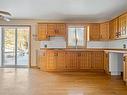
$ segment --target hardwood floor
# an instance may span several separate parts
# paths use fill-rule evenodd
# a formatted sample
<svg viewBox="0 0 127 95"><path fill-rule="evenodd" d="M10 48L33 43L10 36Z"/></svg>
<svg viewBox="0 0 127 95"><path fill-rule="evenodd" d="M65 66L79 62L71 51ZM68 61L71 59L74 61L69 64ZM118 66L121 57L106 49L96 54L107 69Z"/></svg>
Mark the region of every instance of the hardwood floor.
<svg viewBox="0 0 127 95"><path fill-rule="evenodd" d="M1 68L0 71L0 95L127 95L127 86L124 85L124 82L123 82L121 77L110 77L103 73L87 72L69 72L57 73L53 73L43 72L37 69L9 69Z"/></svg>

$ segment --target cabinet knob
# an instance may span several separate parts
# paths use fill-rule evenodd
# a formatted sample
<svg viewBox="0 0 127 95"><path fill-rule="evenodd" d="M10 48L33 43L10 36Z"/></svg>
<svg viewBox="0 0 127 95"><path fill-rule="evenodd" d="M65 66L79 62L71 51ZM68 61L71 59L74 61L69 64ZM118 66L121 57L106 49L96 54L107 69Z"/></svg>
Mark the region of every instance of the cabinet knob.
<svg viewBox="0 0 127 95"><path fill-rule="evenodd" d="M54 56L58 56L58 53L54 53Z"/></svg>

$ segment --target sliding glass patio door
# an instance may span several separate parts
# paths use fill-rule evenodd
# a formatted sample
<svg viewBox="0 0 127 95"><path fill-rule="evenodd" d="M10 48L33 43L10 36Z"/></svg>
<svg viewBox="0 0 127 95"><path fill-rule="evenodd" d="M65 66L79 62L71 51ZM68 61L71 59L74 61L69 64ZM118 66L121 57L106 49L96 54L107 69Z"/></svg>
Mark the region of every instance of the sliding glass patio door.
<svg viewBox="0 0 127 95"><path fill-rule="evenodd" d="M29 63L29 39L30 27L2 27L1 30L2 31L1 34L1 43L2 41L1 46L1 67L28 67Z"/></svg>
<svg viewBox="0 0 127 95"><path fill-rule="evenodd" d="M2 46L3 56L2 54L3 58L3 66L9 66L10 67L15 66L16 60L16 29L15 28L11 28L5 27L7 28L3 28L3 36L2 34L3 38L3 48Z"/></svg>
<svg viewBox="0 0 127 95"><path fill-rule="evenodd" d="M29 61L29 35L30 31L29 33L29 27L23 27L25 28L19 27L17 29L17 34L16 32L17 37L16 44L17 42L16 48L17 46L16 51L16 55L17 63L16 61L17 64L15 65L20 66L24 66L28 65Z"/></svg>

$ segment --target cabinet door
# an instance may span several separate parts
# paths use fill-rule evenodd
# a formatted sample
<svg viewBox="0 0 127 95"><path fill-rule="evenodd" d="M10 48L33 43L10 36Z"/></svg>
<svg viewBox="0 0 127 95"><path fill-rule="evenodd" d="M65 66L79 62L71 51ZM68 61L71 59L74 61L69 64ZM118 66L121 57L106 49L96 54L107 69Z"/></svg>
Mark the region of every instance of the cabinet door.
<svg viewBox="0 0 127 95"><path fill-rule="evenodd" d="M110 20L109 27L109 37L112 41L113 40L117 38L117 35L116 37L118 30L118 18L115 19L111 21Z"/></svg>
<svg viewBox="0 0 127 95"><path fill-rule="evenodd" d="M100 40L100 25L98 24L90 24L89 27L89 39L92 41Z"/></svg>
<svg viewBox="0 0 127 95"><path fill-rule="evenodd" d="M47 67L46 69L47 61L47 55L46 51L41 51L39 55L39 59L38 62L39 60L40 69L46 71Z"/></svg>
<svg viewBox="0 0 127 95"><path fill-rule="evenodd" d="M71 69L71 52L67 51L65 53L65 67L66 71L70 71Z"/></svg>
<svg viewBox="0 0 127 95"><path fill-rule="evenodd" d="M52 50L48 50L47 53L47 71L56 71L56 65L57 61L56 60L57 56L57 52Z"/></svg>
<svg viewBox="0 0 127 95"><path fill-rule="evenodd" d="M67 68L64 67L66 66L65 61L65 51L58 51L57 56L57 70L59 71L63 71Z"/></svg>
<svg viewBox="0 0 127 95"><path fill-rule="evenodd" d="M103 40L108 40L109 38L109 22L104 22L106 23L101 23L100 26L100 39Z"/></svg>
<svg viewBox="0 0 127 95"><path fill-rule="evenodd" d="M46 40L48 38L47 33L47 24L38 24L38 30L37 37L38 39L36 40Z"/></svg>
<svg viewBox="0 0 127 95"><path fill-rule="evenodd" d="M57 24L57 26L56 35L61 36L65 36L66 32L66 25L64 24Z"/></svg>
<svg viewBox="0 0 127 95"><path fill-rule="evenodd" d="M48 24L47 29L49 37L50 36L55 36L56 32L57 32L56 28L56 24Z"/></svg>
<svg viewBox="0 0 127 95"><path fill-rule="evenodd" d="M79 63L80 52L71 52L71 69L75 71L78 71L79 69L80 64Z"/></svg>
<svg viewBox="0 0 127 95"><path fill-rule="evenodd" d="M81 53L80 62L80 69L83 70L87 69L91 69L91 52L83 52Z"/></svg>
<svg viewBox="0 0 127 95"><path fill-rule="evenodd" d="M91 64L92 68L93 69L103 69L104 65L103 67L104 63L103 65L103 52L99 51L95 51L97 52L91 52L91 62L92 66Z"/></svg>
<svg viewBox="0 0 127 95"><path fill-rule="evenodd" d="M104 69L107 74L109 74L109 53L104 53Z"/></svg>
<svg viewBox="0 0 127 95"><path fill-rule="evenodd" d="M125 14L119 17L119 30L120 34L119 37L127 37L127 14Z"/></svg>
<svg viewBox="0 0 127 95"><path fill-rule="evenodd" d="M70 62L69 66L70 64L70 69L71 71L75 71L79 69L79 65L78 61L79 61L78 57L78 53L73 51L74 52L70 52Z"/></svg>
<svg viewBox="0 0 127 95"><path fill-rule="evenodd" d="M66 59L65 63L66 61L66 66L65 66L67 71L74 71L79 70L79 60L78 53L73 51L71 52L66 52L66 57L65 61Z"/></svg>
<svg viewBox="0 0 127 95"><path fill-rule="evenodd" d="M126 83L127 85L127 54L124 55L124 59L123 70L123 79Z"/></svg>

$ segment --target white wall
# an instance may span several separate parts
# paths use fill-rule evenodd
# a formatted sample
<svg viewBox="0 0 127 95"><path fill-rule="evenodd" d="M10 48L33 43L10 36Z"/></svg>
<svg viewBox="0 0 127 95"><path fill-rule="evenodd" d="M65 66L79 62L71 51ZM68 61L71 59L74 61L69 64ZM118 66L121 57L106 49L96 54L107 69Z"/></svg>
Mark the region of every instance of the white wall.
<svg viewBox="0 0 127 95"><path fill-rule="evenodd" d="M50 40L48 41L42 41L40 45L40 48L44 48L45 45L47 45L47 48L66 48L66 42L64 37L50 37Z"/></svg>

